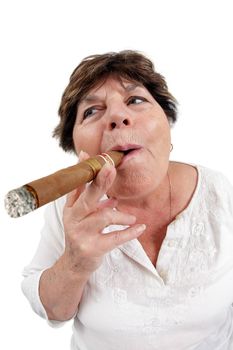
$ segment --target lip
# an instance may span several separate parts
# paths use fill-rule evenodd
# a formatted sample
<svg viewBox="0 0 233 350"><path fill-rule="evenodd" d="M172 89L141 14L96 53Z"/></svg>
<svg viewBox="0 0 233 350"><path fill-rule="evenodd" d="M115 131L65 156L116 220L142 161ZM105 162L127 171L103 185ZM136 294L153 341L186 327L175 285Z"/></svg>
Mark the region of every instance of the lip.
<svg viewBox="0 0 233 350"><path fill-rule="evenodd" d="M135 144L126 144L124 145L117 145L112 148L111 147L111 151L125 151L133 149L128 154L124 155L124 156L119 166L118 167L119 170L127 161L136 156L140 153L143 148L141 145Z"/></svg>
<svg viewBox="0 0 233 350"><path fill-rule="evenodd" d="M137 144L126 144L124 145L117 145L110 149L112 151L126 151L131 149L135 149L134 150L142 148L143 147Z"/></svg>
<svg viewBox="0 0 233 350"><path fill-rule="evenodd" d="M135 149L128 154L124 156L118 168L120 169L126 162L135 157L137 157L142 150L142 148L137 148L139 149Z"/></svg>

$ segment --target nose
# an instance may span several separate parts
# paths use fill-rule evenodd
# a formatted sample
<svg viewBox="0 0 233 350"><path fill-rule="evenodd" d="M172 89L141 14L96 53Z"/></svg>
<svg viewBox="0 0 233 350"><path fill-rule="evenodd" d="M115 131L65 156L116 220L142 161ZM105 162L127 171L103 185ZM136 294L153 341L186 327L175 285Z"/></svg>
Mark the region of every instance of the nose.
<svg viewBox="0 0 233 350"><path fill-rule="evenodd" d="M117 121L116 118L114 122L113 120L110 124L109 122L109 129L112 130L118 128L119 128L130 125L130 122L128 118L126 116L124 119L123 117L120 121L117 117Z"/></svg>
<svg viewBox="0 0 233 350"><path fill-rule="evenodd" d="M124 108L113 108L109 111L107 120L108 119L107 123L108 125L107 129L110 131L114 130L115 129L120 129L126 127L132 126L132 119L130 115L128 110Z"/></svg>

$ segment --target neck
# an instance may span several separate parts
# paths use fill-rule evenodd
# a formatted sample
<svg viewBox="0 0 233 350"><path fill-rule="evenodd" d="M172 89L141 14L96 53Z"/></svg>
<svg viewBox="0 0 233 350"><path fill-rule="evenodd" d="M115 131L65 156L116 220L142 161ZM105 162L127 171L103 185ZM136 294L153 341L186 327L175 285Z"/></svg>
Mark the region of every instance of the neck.
<svg viewBox="0 0 233 350"><path fill-rule="evenodd" d="M137 221L139 222L144 219L145 223L149 221L170 222L172 214L172 201L171 184L169 174L167 174L164 178L159 187L148 193L144 196L135 196L132 198L118 198L118 204L117 209L135 215L138 219Z"/></svg>

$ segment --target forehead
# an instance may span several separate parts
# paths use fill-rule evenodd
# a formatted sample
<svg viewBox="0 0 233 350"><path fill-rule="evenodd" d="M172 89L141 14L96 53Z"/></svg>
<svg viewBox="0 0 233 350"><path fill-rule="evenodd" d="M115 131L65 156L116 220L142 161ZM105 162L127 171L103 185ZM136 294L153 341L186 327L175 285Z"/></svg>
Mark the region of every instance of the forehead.
<svg viewBox="0 0 233 350"><path fill-rule="evenodd" d="M129 93L137 89L143 89L147 91L147 89L139 82L127 79L120 77L108 77L98 83L85 94L82 98L80 102L80 103L85 101L86 102L92 100L94 96L97 96L103 93L105 93L106 89L118 90L119 91L123 93Z"/></svg>

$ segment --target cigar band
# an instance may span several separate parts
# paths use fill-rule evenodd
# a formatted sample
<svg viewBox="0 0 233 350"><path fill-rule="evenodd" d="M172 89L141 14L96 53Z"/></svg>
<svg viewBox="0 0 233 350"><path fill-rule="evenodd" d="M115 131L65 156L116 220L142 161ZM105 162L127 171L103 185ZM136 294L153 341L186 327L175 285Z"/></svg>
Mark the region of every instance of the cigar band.
<svg viewBox="0 0 233 350"><path fill-rule="evenodd" d="M102 155L105 159L105 161L107 157L108 164L109 163L114 166L115 166L115 164L113 160L110 155L106 153L102 153Z"/></svg>
<svg viewBox="0 0 233 350"><path fill-rule="evenodd" d="M91 168L93 172L93 177L96 177L97 174L102 167L98 160L95 158L90 158L86 160L85 159L85 163L87 163Z"/></svg>

